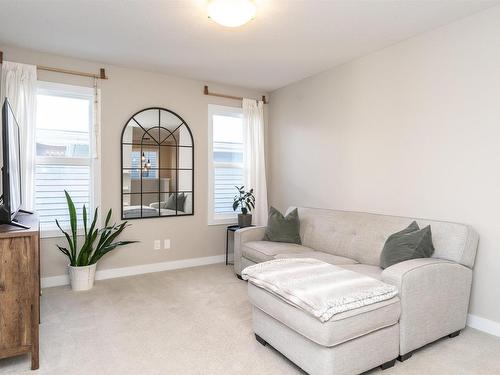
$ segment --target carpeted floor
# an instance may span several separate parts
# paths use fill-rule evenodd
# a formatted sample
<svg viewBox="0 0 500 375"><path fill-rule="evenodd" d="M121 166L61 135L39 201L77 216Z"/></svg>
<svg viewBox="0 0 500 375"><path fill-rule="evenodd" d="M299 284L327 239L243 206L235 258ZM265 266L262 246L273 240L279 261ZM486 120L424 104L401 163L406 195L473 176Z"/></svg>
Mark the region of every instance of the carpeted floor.
<svg viewBox="0 0 500 375"><path fill-rule="evenodd" d="M251 311L246 295L246 283L234 277L231 268L221 265L209 266L102 281L98 281L93 291L74 293L67 287L45 289L42 298L42 323L40 327L40 371L30 372L28 356L0 360L0 374L96 374L100 375L113 374L166 374L170 375L209 374L303 374L300 370L269 346L263 347L254 339L251 327ZM500 338L467 328L458 338L441 340L418 351L409 360L383 372L384 375L401 374L500 374Z"/></svg>

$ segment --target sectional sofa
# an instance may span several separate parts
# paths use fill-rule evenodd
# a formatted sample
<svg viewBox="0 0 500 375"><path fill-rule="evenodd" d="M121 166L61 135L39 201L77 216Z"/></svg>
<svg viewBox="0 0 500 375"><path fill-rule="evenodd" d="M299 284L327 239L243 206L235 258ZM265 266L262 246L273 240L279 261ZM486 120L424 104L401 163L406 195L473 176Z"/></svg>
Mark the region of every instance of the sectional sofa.
<svg viewBox="0 0 500 375"><path fill-rule="evenodd" d="M397 298L337 317L326 323L321 323L263 290L249 284L249 293L254 312L254 330L259 341L264 344L269 343L310 374L363 372L375 366L390 364L393 358L408 359L414 350L445 336L455 336L465 327L469 301L474 263L478 241L478 234L468 225L440 221L354 212L309 208L299 208L301 245L263 241L265 227L252 227L239 230L235 233L235 250L234 271L239 276L245 267L272 259L303 257L318 259L395 285L400 292ZM385 269L380 268L379 258L385 241L389 235L408 226L415 219L421 228L430 224L435 251L432 258L410 260L396 264Z"/></svg>

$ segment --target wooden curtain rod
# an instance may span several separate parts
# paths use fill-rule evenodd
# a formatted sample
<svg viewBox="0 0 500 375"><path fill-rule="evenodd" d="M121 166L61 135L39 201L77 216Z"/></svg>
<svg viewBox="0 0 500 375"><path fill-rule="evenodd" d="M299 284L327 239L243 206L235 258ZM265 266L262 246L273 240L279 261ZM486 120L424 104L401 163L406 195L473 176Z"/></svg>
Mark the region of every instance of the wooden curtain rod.
<svg viewBox="0 0 500 375"><path fill-rule="evenodd" d="M102 80L108 79L105 72L105 69L103 68L100 69L99 74L88 73L64 69L50 67L46 66L42 66L38 65L36 69L41 70L55 72L65 74L74 75L93 78L98 79L104 79ZM0 64L4 63L3 62L3 53L4 52L0 51Z"/></svg>
<svg viewBox="0 0 500 375"><path fill-rule="evenodd" d="M40 70L55 72L65 74L74 75L93 78L97 79L101 79L105 80L109 78L106 75L105 70L104 68L100 68L100 70L99 74L88 73L84 72L80 72L71 70L56 68L44 66L37 66L37 69Z"/></svg>
<svg viewBox="0 0 500 375"><path fill-rule="evenodd" d="M207 85L205 85L204 88L204 95L219 97L237 100L243 100L243 97L234 96L216 93L211 92L210 93ZM268 104L268 101L267 101L265 96L262 96L262 100L264 104Z"/></svg>

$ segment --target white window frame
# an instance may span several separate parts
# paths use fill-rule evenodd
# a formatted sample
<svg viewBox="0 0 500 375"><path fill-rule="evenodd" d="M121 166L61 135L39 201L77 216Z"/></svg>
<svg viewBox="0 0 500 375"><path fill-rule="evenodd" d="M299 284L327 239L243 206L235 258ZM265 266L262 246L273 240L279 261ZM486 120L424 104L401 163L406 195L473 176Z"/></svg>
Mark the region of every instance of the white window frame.
<svg viewBox="0 0 500 375"><path fill-rule="evenodd" d="M215 163L213 159L213 115L223 115L243 118L243 112L241 107L235 107L210 104L208 106L208 221L208 225L220 225L237 224L237 212L232 212L231 214L223 215L215 215L214 208L214 170L216 165L227 167L240 167L242 163ZM243 176L247 176L245 172Z"/></svg>
<svg viewBox="0 0 500 375"><path fill-rule="evenodd" d="M87 207L89 216L89 220L93 220L93 214L96 207L100 207L101 203L100 190L100 181L101 177L100 170L100 158L93 156L101 154L101 148L100 131L95 142L92 138L96 136L95 129L95 124L100 122L100 89L97 90L91 87L70 85L44 81L37 81L37 94L46 94L72 98L82 98L89 99L91 103L89 107L89 117L91 121L89 132L89 157L87 161L82 158L35 156L35 165L42 164L53 165L51 164L66 165L79 165L90 166L90 207ZM40 238L64 237L60 229L45 229L41 228ZM77 234L80 235L84 234L83 225L79 221ZM99 209L99 216L96 224L100 226L103 213Z"/></svg>

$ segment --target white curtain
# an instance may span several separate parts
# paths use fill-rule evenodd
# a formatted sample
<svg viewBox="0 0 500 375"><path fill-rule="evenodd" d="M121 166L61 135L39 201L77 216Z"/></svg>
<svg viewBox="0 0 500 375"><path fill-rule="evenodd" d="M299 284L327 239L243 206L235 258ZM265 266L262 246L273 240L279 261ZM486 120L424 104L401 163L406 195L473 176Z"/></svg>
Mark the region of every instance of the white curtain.
<svg viewBox="0 0 500 375"><path fill-rule="evenodd" d="M93 126L92 149L92 159L99 159L100 155L101 145L100 139L101 135L100 136L101 126L100 122L101 120L101 92L97 85L98 81L96 77L94 80L94 112L93 110L94 116Z"/></svg>
<svg viewBox="0 0 500 375"><path fill-rule="evenodd" d="M245 161L246 173L246 190L253 188L256 201L256 206L253 212L253 223L256 225L266 225L268 216L267 186L266 181L265 154L265 145L264 140L265 132L264 125L263 102L244 98L242 103L243 111L243 123L245 138L245 153L246 157Z"/></svg>
<svg viewBox="0 0 500 375"><path fill-rule="evenodd" d="M20 129L21 176L23 208L27 210L34 210L34 183L35 151L36 90L37 82L37 71L36 66L16 63L4 61L2 65L2 72L1 76L2 88L2 93L1 97L3 105L4 97L7 97L12 108Z"/></svg>

